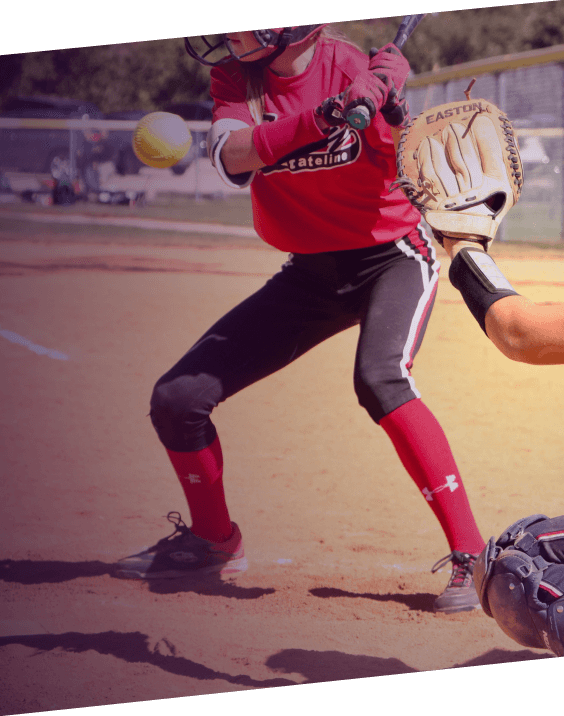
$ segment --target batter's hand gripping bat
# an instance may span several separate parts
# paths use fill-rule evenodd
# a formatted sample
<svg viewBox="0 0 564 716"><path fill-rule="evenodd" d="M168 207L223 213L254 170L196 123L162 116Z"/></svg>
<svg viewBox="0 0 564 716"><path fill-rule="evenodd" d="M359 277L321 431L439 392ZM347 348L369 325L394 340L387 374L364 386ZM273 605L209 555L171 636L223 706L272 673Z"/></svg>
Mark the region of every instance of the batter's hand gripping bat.
<svg viewBox="0 0 564 716"><path fill-rule="evenodd" d="M400 50L424 17L426 14L417 14L405 16L399 27L393 43ZM366 128L370 122L370 114L368 108L363 105L360 105L346 113L345 118L351 127L361 130ZM370 58L374 57L379 50L376 48L372 48L369 54Z"/></svg>

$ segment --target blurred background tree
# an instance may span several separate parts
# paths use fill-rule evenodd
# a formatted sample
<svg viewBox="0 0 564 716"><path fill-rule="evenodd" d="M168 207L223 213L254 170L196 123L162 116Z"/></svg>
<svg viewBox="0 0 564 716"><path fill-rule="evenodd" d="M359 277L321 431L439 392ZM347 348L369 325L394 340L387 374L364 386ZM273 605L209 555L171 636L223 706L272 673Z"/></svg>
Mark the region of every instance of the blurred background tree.
<svg viewBox="0 0 564 716"><path fill-rule="evenodd" d="M92 102L105 112L133 109L154 110L169 102L186 102L206 98L209 90L209 71L187 55L182 39L172 39L114 45L109 45L0 56L0 101L8 96L53 95L79 99Z"/></svg>
<svg viewBox="0 0 564 716"><path fill-rule="evenodd" d="M187 102L207 98L209 87L209 69L201 66L185 53L182 38L0 56L0 101L11 95L53 95L76 98L95 103L105 112L133 109L155 110L170 102ZM546 47L564 43L564 0L428 14L403 50L415 74L470 61ZM383 45L392 40L402 16L342 22L334 25L365 50Z"/></svg>

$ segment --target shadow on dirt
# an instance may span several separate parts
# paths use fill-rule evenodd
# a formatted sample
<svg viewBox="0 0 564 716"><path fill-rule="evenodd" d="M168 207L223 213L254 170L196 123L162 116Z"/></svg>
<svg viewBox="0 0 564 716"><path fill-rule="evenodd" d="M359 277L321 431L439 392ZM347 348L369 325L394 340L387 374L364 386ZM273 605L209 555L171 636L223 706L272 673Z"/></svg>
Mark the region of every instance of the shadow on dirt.
<svg viewBox="0 0 564 716"><path fill-rule="evenodd" d="M0 560L0 581L28 585L66 582L85 577L113 576L114 565L98 561L76 562L29 560L8 560ZM204 578L199 578L197 585L189 579L164 579L145 581L151 592L159 594L168 594L188 592L209 596L220 596L238 599L256 599L275 592L274 588L241 587L230 581L224 581L215 575L209 575ZM142 580L126 580L120 579L119 583L132 582L139 584Z"/></svg>
<svg viewBox="0 0 564 716"><path fill-rule="evenodd" d="M237 687L262 688L334 681L419 672L398 659L348 654L338 651L318 651L298 649L286 649L269 657L265 663L269 669L286 674L301 675L305 680L280 677L262 680L255 679L245 674L231 674L213 669L178 654L176 647L165 637L151 646L148 635L138 632L120 633L113 631L89 634L74 632L0 637L0 646L19 645L34 649L36 653L63 650L70 653L82 653L92 650L101 655L110 655L129 663L146 664L179 676L205 681L219 680ZM516 652L495 649L465 663L457 664L451 668L481 665L487 665L548 658L553 658L546 654L538 654L526 649Z"/></svg>
<svg viewBox="0 0 564 716"><path fill-rule="evenodd" d="M405 594L399 593L384 594L362 593L352 592L335 588L315 588L310 590L311 595L321 598L359 598L368 599L380 602L394 602L405 605L411 610L423 612L429 612L433 613L433 605L437 595L428 593Z"/></svg>
<svg viewBox="0 0 564 716"><path fill-rule="evenodd" d="M279 686L296 685L295 681L280 677L271 679L261 680L254 679L244 674L233 675L215 670L177 654L175 646L166 638L158 641L151 649L148 636L139 632L121 633L109 631L101 633L88 634L76 632L70 632L59 634L48 634L4 637L0 638L0 647L15 644L26 646L44 652L60 649L70 653L82 653L92 650L102 655L110 655L129 663L139 663L153 666L173 674L203 681L221 680L233 685L254 688L263 688Z"/></svg>
<svg viewBox="0 0 564 716"><path fill-rule="evenodd" d="M337 651L314 651L299 649L286 649L268 658L265 665L273 670L288 674L302 674L308 681L300 683L312 683L399 674L414 673L418 671L396 658L385 658L362 655L352 655Z"/></svg>
<svg viewBox="0 0 564 716"><path fill-rule="evenodd" d="M29 560L7 560L0 560L0 581L25 584L61 583L82 577L93 577L111 574L112 565L98 561L73 562Z"/></svg>
<svg viewBox="0 0 564 716"><path fill-rule="evenodd" d="M420 671L407 665L399 659L347 654L336 651L317 652L298 649L286 649L270 657L265 664L272 670L288 674L301 674L307 679L306 683L311 683L411 673ZM488 665L549 658L554 658L549 654L540 654L526 649L516 652L494 649L465 663L457 664L450 668L483 665Z"/></svg>

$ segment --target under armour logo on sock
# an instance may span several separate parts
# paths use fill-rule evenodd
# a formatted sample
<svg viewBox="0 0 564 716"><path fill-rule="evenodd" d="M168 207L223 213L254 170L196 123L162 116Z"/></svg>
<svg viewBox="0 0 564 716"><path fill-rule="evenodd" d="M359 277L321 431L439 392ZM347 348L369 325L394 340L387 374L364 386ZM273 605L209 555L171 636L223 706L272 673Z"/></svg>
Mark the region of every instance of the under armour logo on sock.
<svg viewBox="0 0 564 716"><path fill-rule="evenodd" d="M424 494L427 501L433 501L433 495L443 490L448 488L452 493L459 487L459 483L455 481L457 480L456 475L452 474L446 476L446 483L431 491L427 488L423 488L422 493Z"/></svg>
<svg viewBox="0 0 564 716"><path fill-rule="evenodd" d="M183 478L189 480L190 483L193 484L201 483L201 477L197 474L189 474Z"/></svg>

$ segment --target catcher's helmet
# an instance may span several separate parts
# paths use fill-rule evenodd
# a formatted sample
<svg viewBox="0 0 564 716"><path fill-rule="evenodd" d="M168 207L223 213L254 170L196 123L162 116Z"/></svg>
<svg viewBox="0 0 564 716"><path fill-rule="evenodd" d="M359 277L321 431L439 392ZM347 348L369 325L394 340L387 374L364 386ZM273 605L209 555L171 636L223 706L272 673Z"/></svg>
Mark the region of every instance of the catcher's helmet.
<svg viewBox="0 0 564 716"><path fill-rule="evenodd" d="M309 38L319 29L325 26L324 24L264 29L252 31L254 36L259 45L256 49L237 55L230 42L227 34L184 38L186 52L201 64L209 66L217 66L225 63L232 59L239 60L267 48L272 48L276 50L266 58L266 63L270 62L287 48L298 44ZM224 50L228 50L225 55Z"/></svg>
<svg viewBox="0 0 564 716"><path fill-rule="evenodd" d="M495 619L502 630L515 641L524 646L551 650L558 656L564 656L564 516L551 519L537 514L520 520L509 527L496 541L492 537L476 561L474 568L474 581L483 610L489 616Z"/></svg>

